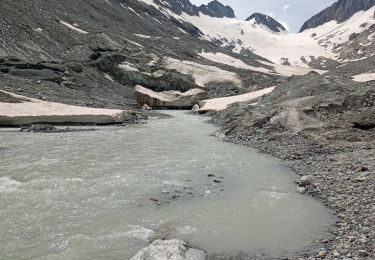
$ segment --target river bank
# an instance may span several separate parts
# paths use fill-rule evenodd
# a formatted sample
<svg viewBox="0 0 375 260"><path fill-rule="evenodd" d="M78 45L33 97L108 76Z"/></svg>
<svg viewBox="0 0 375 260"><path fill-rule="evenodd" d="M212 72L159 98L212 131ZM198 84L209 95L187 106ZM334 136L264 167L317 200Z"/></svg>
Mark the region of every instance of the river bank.
<svg viewBox="0 0 375 260"><path fill-rule="evenodd" d="M320 249L302 254L300 259L375 259L375 207L374 203L375 199L375 146L374 137L375 133L373 129L365 130L351 128L341 129L321 129L318 133L314 130L308 130L296 132L264 122L259 125L250 125L251 117L245 115L239 105L227 111L214 114L210 122L222 127L222 133L227 141L253 147L264 153L269 154L287 161L292 169L297 173L296 182L298 183L299 176L307 176L308 182L297 189L301 192L309 194L323 202L326 207L332 209L337 218L336 223L337 230L331 233L333 238L317 241Z"/></svg>

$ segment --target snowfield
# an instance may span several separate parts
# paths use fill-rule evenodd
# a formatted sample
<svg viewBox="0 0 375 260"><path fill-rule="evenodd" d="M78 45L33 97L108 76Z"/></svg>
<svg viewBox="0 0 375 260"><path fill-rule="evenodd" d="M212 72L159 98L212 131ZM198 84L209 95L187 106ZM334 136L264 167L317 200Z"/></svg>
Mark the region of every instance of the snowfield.
<svg viewBox="0 0 375 260"><path fill-rule="evenodd" d="M266 27L262 25L255 24L250 21L243 21L233 18L216 18L207 16L201 13L200 16L190 16L184 13L180 16L185 20L191 23L201 30L205 35L205 39L210 41L217 40L223 40L223 46L234 46L233 52L239 53L243 48L252 50L256 54L261 56L277 64L281 64L283 60L287 59L292 66L309 67L301 59L301 57L308 56L319 57L321 56L330 57L334 56L331 51L326 49L318 44L317 41L307 34L298 34L285 32L279 33L273 32Z"/></svg>
<svg viewBox="0 0 375 260"><path fill-rule="evenodd" d="M238 86L243 85L240 79L236 73L223 70L219 68L212 66L204 65L197 63L189 61L182 61L168 57L164 59L165 67L168 69L174 69L183 74L190 75L194 78L197 85L204 88L206 84L212 82L230 82Z"/></svg>
<svg viewBox="0 0 375 260"><path fill-rule="evenodd" d="M273 75L277 74L286 76L299 75L303 75L308 73L313 70L305 67L297 66L293 66L277 64L265 61L259 60L256 61L266 66L273 68L272 70L262 67L257 67L249 65L240 60L228 55L221 53L211 53L203 52L198 55L204 58L214 62L223 64L237 68L242 69L265 73L268 74L273 74ZM316 70L315 71L321 74L326 71Z"/></svg>
<svg viewBox="0 0 375 260"><path fill-rule="evenodd" d="M229 105L240 102L245 102L250 101L257 98L270 93L276 88L274 87L271 87L241 95L225 97L211 99L200 101L199 104L200 109L197 111L202 112L218 111L226 109Z"/></svg>

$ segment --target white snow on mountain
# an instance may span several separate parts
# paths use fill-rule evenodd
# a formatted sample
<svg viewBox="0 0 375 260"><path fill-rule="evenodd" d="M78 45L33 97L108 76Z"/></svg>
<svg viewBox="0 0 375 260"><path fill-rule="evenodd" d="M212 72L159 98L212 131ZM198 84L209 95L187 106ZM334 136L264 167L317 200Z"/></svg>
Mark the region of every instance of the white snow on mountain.
<svg viewBox="0 0 375 260"><path fill-rule="evenodd" d="M367 11L361 11L357 13L345 22L340 24L335 21L331 21L316 28L310 29L300 33L281 32L277 33L272 31L267 27L261 24L257 24L254 20L246 21L239 20L236 18L218 18L205 15L201 12L199 16L191 16L185 13L178 15L169 9L159 6L152 0L137 0L155 7L168 16L195 25L203 34L203 39L217 43L219 42L224 47L230 47L234 53L239 53L243 50L249 50L258 55L267 59L272 62L258 61L265 65L265 67L258 67L252 66L230 56L222 53L210 53L204 50L198 55L211 61L243 69L271 74L292 75L300 75L308 73L311 69L308 64L312 59L322 57L329 59L338 59L339 55L336 52L340 44L349 41L350 35L362 32L375 23L374 14L375 6ZM373 37L371 35L369 40L371 41ZM322 67L326 67L325 62ZM317 72L322 73L325 71L318 71ZM268 67L272 67L271 71Z"/></svg>
<svg viewBox="0 0 375 260"><path fill-rule="evenodd" d="M332 49L339 46L341 44L349 41L352 34L356 33L360 33L368 29L371 25L375 24L374 14L375 10L375 6L370 9L366 11L359 11L346 21L340 24L335 21L331 21L324 24L316 28L308 29L301 34L314 38L319 44L327 49Z"/></svg>
<svg viewBox="0 0 375 260"><path fill-rule="evenodd" d="M200 16L190 16L184 13L180 16L185 20L191 23L201 30L204 34L206 39L211 41L220 40L223 42L223 46L234 46L233 52L239 53L243 49L250 49L255 53L277 64L281 64L283 60L287 59L291 65L295 65L304 67L308 67L301 59L302 56L311 56L318 57L322 56L329 57L333 56L332 52L319 45L310 35L290 33L285 32L277 33L271 31L263 25L255 24L251 21L243 21L233 18L215 18L200 14Z"/></svg>
<svg viewBox="0 0 375 260"><path fill-rule="evenodd" d="M203 52L199 54L199 55L204 58L214 62L223 64L238 68L243 69L261 72L268 73L270 72L267 68L257 67L251 66L243 62L243 61L230 56L223 53L213 53Z"/></svg>
<svg viewBox="0 0 375 260"><path fill-rule="evenodd" d="M204 88L207 83L214 82L230 82L236 85L241 86L242 82L236 73L223 70L217 67L204 65L197 63L189 61L183 61L167 57L164 59L165 67L168 69L174 69L183 74L190 75L195 79L195 83L199 86Z"/></svg>
<svg viewBox="0 0 375 260"><path fill-rule="evenodd" d="M223 64L241 69L249 70L269 74L276 74L288 76L295 75L303 75L311 71L311 69L305 67L284 65L271 63L266 61L258 60L256 61L258 62L266 66L266 67L257 67L249 65L240 60L230 56L223 53L213 53L203 52L198 55L204 58L214 62ZM315 70L320 73L322 73L325 71ZM267 67L271 67L271 70L266 68Z"/></svg>

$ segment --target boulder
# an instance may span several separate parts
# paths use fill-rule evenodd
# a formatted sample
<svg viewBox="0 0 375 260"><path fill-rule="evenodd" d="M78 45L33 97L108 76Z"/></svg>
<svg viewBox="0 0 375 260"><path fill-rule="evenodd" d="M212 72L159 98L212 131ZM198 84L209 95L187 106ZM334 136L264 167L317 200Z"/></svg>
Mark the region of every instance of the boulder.
<svg viewBox="0 0 375 260"><path fill-rule="evenodd" d="M206 260L206 253L202 250L195 249L191 248L184 242L180 240L155 240L151 245L143 249L136 254L131 260Z"/></svg>
<svg viewBox="0 0 375 260"><path fill-rule="evenodd" d="M62 77L54 71L49 69L43 69L39 70L31 69L23 69L11 68L8 73L15 76L27 78L36 80L49 81L60 83L62 82Z"/></svg>
<svg viewBox="0 0 375 260"><path fill-rule="evenodd" d="M154 108L184 109L191 109L195 105L201 100L203 100L206 96L206 92L200 89L192 89L183 93L178 91L171 91L155 92L151 90L138 85L135 89L136 93L135 92L135 97L138 104L142 106L146 104L147 105Z"/></svg>
<svg viewBox="0 0 375 260"><path fill-rule="evenodd" d="M146 104L145 103L142 107L142 110L152 110L152 108Z"/></svg>
<svg viewBox="0 0 375 260"><path fill-rule="evenodd" d="M312 181L312 179L310 175L304 175L306 176L302 176L299 181L299 185L303 187L306 186L310 185Z"/></svg>

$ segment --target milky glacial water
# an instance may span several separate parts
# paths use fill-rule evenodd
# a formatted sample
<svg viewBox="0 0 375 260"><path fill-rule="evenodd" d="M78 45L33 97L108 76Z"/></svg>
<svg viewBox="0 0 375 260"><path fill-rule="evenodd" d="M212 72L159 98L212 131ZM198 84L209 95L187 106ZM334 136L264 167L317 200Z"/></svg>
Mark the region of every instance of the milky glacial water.
<svg viewBox="0 0 375 260"><path fill-rule="evenodd" d="M184 239L193 245L205 249L210 255L214 253L264 255L271 257L286 256L313 246L314 240L326 237L334 222L332 215L320 202L308 196L297 193L294 181L296 175L279 160L243 146L224 142L209 135L217 128L204 122L204 118L171 111L172 118L150 120L147 125L98 127L98 131L51 134L22 133L14 129L0 129L0 259L129 259L153 239L159 237ZM206 177L211 173L216 177Z"/></svg>

